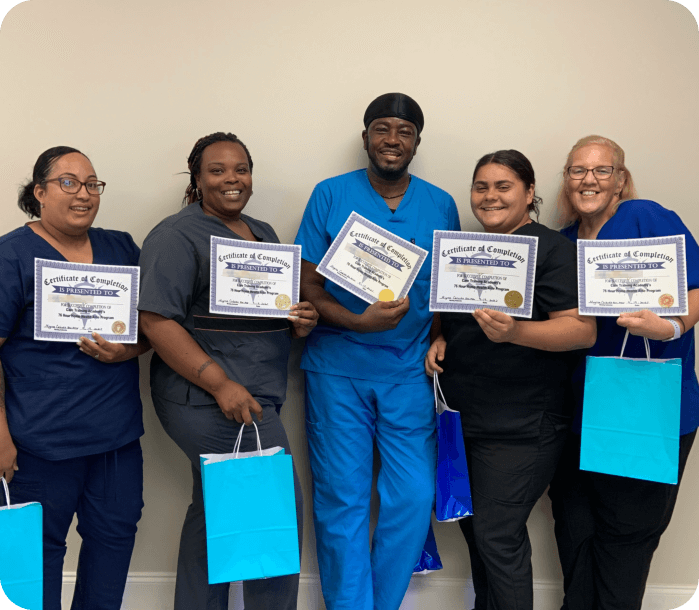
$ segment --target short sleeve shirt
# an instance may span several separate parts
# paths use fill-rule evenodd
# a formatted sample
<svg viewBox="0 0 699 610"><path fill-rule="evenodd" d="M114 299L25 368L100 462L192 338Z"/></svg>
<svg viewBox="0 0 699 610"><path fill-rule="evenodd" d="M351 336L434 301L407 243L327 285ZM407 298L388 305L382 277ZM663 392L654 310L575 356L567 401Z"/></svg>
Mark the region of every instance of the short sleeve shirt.
<svg viewBox="0 0 699 610"><path fill-rule="evenodd" d="M538 435L540 420L544 412L565 416L572 413L572 401L569 381L572 368L580 357L580 352L551 352L509 343L495 343L488 338L470 313L440 313L443 334L447 342L442 374L439 378L448 406L461 412L464 432L475 436L490 437L534 437ZM558 233L536 222L532 222L517 229L514 235L538 236L532 321L543 321L549 319L548 313L578 308L575 248Z"/></svg>
<svg viewBox="0 0 699 610"><path fill-rule="evenodd" d="M220 219L205 214L197 201L159 223L145 239L141 255L141 287L139 310L152 312L177 322L189 333L207 355L222 367L230 379L244 386L259 403L280 406L286 398L287 366L291 338L288 320L214 314L209 312L210 274L210 237L215 236L232 239L244 239L227 227ZM171 369L156 353L151 362L151 388L153 393L173 402L193 405L216 404L215 397ZM260 242L280 243L271 225L243 214L242 218Z"/></svg>
<svg viewBox="0 0 699 610"><path fill-rule="evenodd" d="M34 258L65 261L64 257L45 240L25 225L0 238L0 336L7 339L0 349L0 356L6 380L5 398L9 430L15 444L23 450L47 460L60 460L96 454L116 449L140 437L143 433L138 362L136 358L120 363L103 363L81 352L74 342L34 341ZM139 250L128 233L92 228L87 232L92 246L94 264L123 265L138 265Z"/></svg>
<svg viewBox="0 0 699 610"><path fill-rule="evenodd" d="M631 239L677 235L685 235L688 291L699 289L699 247L696 240L677 214L650 200L628 200L619 206L616 213L600 229L597 239ZM665 342L649 340L652 358L663 359L682 358L682 371L681 415L680 434L687 434L699 427L699 388L695 368L695 352L694 329L690 329L677 340ZM589 356L619 356L626 330L618 325L615 317L601 316L597 318L597 342L589 351ZM585 369L584 360L574 373L574 383L578 400L578 409L573 429L580 432L581 410ZM630 335L623 356L633 358L646 358L643 337ZM560 232L573 242L577 242L579 225L576 223Z"/></svg>
<svg viewBox="0 0 699 610"><path fill-rule="evenodd" d="M429 307L431 256L434 230L460 230L458 214L454 200L448 193L414 176L394 214L371 186L365 170L358 170L320 182L315 188L307 205L295 242L302 246L302 259L318 265L353 210L390 232L427 250L428 254L409 293L410 309L395 329L381 332L361 333L320 323L307 338L301 365L304 370L389 383L424 383L423 359L429 346L429 333L432 317ZM354 313L362 313L369 304L327 279L324 288L344 307Z"/></svg>

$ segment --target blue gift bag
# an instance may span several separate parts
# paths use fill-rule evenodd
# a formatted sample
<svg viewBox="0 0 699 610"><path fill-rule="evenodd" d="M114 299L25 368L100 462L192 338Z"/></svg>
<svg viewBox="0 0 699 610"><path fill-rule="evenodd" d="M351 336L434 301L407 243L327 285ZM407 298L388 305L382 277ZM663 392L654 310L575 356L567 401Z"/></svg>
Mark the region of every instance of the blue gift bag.
<svg viewBox="0 0 699 610"><path fill-rule="evenodd" d="M258 451L243 453L239 452L243 432L247 426L242 426L233 453L200 455L204 498L207 541L208 573L210 584L272 577L300 573L300 559L293 475L292 456L286 454L281 446L262 451L258 432L257 437Z"/></svg>
<svg viewBox="0 0 699 610"><path fill-rule="evenodd" d="M678 479L681 386L682 363L680 359L662 360L651 360L648 342L644 337L647 359L622 358L628 335L627 330L620 357L587 357L583 409L580 468L584 470L664 483L676 484Z"/></svg>
<svg viewBox="0 0 699 610"><path fill-rule="evenodd" d="M437 373L434 373L434 389L437 426L437 438L438 446L437 457L436 502L435 512L438 521L454 521L473 515L468 469L461 422L460 413L448 408L440 387Z"/></svg>
<svg viewBox="0 0 699 610"><path fill-rule="evenodd" d="M413 570L413 574L427 574L431 572L443 569L443 566L438 551L433 529L431 523L430 524L428 534L419 559Z"/></svg>
<svg viewBox="0 0 699 610"><path fill-rule="evenodd" d="M3 605L2 592L18 608L29 610L43 610L43 544L42 505L36 502L11 506L8 486L3 476L2 481L6 499L6 506L0 507L0 587L0 607L8 607Z"/></svg>

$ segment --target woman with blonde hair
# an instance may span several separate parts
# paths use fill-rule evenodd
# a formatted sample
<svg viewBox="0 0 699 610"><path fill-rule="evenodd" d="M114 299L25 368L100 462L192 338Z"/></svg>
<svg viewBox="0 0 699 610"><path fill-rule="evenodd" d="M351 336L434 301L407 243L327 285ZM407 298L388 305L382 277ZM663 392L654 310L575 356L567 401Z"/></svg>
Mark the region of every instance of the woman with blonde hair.
<svg viewBox="0 0 699 610"><path fill-rule="evenodd" d="M568 155L558 198L560 218L567 225L561 232L575 243L579 239L634 239L684 234L686 243L689 314L685 316L661 317L647 310L624 313L618 317L597 317L597 341L588 353L593 356L618 356L627 330L639 339L630 338L624 356L646 358L643 336L650 340L651 356L658 359L682 358L682 385L678 485L672 485L579 470L580 436L585 368L583 361L573 377L578 406L572 432L549 491L556 523L555 531L564 577L565 598L563 608L570 610L640 610L652 556L671 518L684 468L699 424L699 388L695 371L694 326L699 318L699 246L678 215L653 201L637 199L631 175L625 164L624 151L614 141L598 136L589 136L577 142Z"/></svg>

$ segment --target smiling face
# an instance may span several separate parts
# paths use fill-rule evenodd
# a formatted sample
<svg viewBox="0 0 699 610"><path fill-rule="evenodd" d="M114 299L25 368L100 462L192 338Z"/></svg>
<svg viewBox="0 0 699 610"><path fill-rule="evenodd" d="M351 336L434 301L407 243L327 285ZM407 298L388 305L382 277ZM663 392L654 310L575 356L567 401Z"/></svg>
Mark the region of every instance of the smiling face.
<svg viewBox="0 0 699 610"><path fill-rule="evenodd" d="M85 156L79 153L69 153L57 159L54 163L44 183L35 186L34 195L41 205L40 223L48 232L54 235L58 233L75 237L84 234L91 226L99 209L100 195L92 195L87 192L86 188L83 184L77 194L70 194L61 190L59 183L53 179L60 178L72 178L82 182L87 182L97 179L93 166Z"/></svg>
<svg viewBox="0 0 699 610"><path fill-rule="evenodd" d="M200 174L196 176L197 186L202 194L202 208L205 214L215 216L223 220L238 220L252 193L252 178L247 155L240 144L226 141L220 141L206 147L202 153Z"/></svg>
<svg viewBox="0 0 699 610"><path fill-rule="evenodd" d="M570 202L573 208L584 220L599 220L605 222L615 213L616 205L620 199L619 194L623 188L625 179L624 174L615 167L613 174L609 179L600 179L594 176L593 171L588 171L582 179L572 179L566 172L565 177L565 187ZM590 144L575 151L571 157L567 167L578 166L587 169L604 166L615 166L613 150L606 146L599 144Z"/></svg>
<svg viewBox="0 0 699 610"><path fill-rule="evenodd" d="M413 157L420 142L416 126L409 121L395 117L378 118L370 124L368 129L362 132L364 147L368 154L372 171L385 180L397 180L404 175Z"/></svg>
<svg viewBox="0 0 699 610"><path fill-rule="evenodd" d="M471 205L474 215L488 233L511 233L530 221L528 206L532 203L535 189L534 185L527 187L514 171L503 165L495 163L490 163L479 168L476 174L471 190Z"/></svg>

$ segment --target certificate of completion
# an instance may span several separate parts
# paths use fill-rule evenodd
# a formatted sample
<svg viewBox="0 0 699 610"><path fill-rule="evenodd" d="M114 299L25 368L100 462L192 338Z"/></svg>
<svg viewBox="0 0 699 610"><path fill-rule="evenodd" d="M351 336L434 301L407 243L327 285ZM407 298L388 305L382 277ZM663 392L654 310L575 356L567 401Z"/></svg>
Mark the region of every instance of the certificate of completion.
<svg viewBox="0 0 699 610"><path fill-rule="evenodd" d="M538 237L503 234L447 231L434 231L433 253L430 298L430 311L469 312L484 308L500 311L512 316L531 318L538 242Z"/></svg>
<svg viewBox="0 0 699 610"><path fill-rule="evenodd" d="M90 336L92 332L96 332L109 342L136 343L138 336L138 296L140 269L134 266L99 265L64 262L35 258L35 303L34 338L38 340L74 342L83 336Z"/></svg>
<svg viewBox="0 0 699 610"><path fill-rule="evenodd" d="M300 269L301 261L301 246L271 243L252 242L211 236L210 302L209 309L211 313L268 317L287 317L291 306L299 302Z"/></svg>
<svg viewBox="0 0 699 610"><path fill-rule="evenodd" d="M577 240L578 269L579 311L581 315L618 316L622 313L634 310L647 309L661 316L687 315L688 307L685 237L681 235L664 237L618 240Z"/></svg>
<svg viewBox="0 0 699 610"><path fill-rule="evenodd" d="M399 299L407 295L428 253L427 251L387 231L353 211L318 266L317 271L324 276L370 304L379 301L391 301Z"/></svg>

